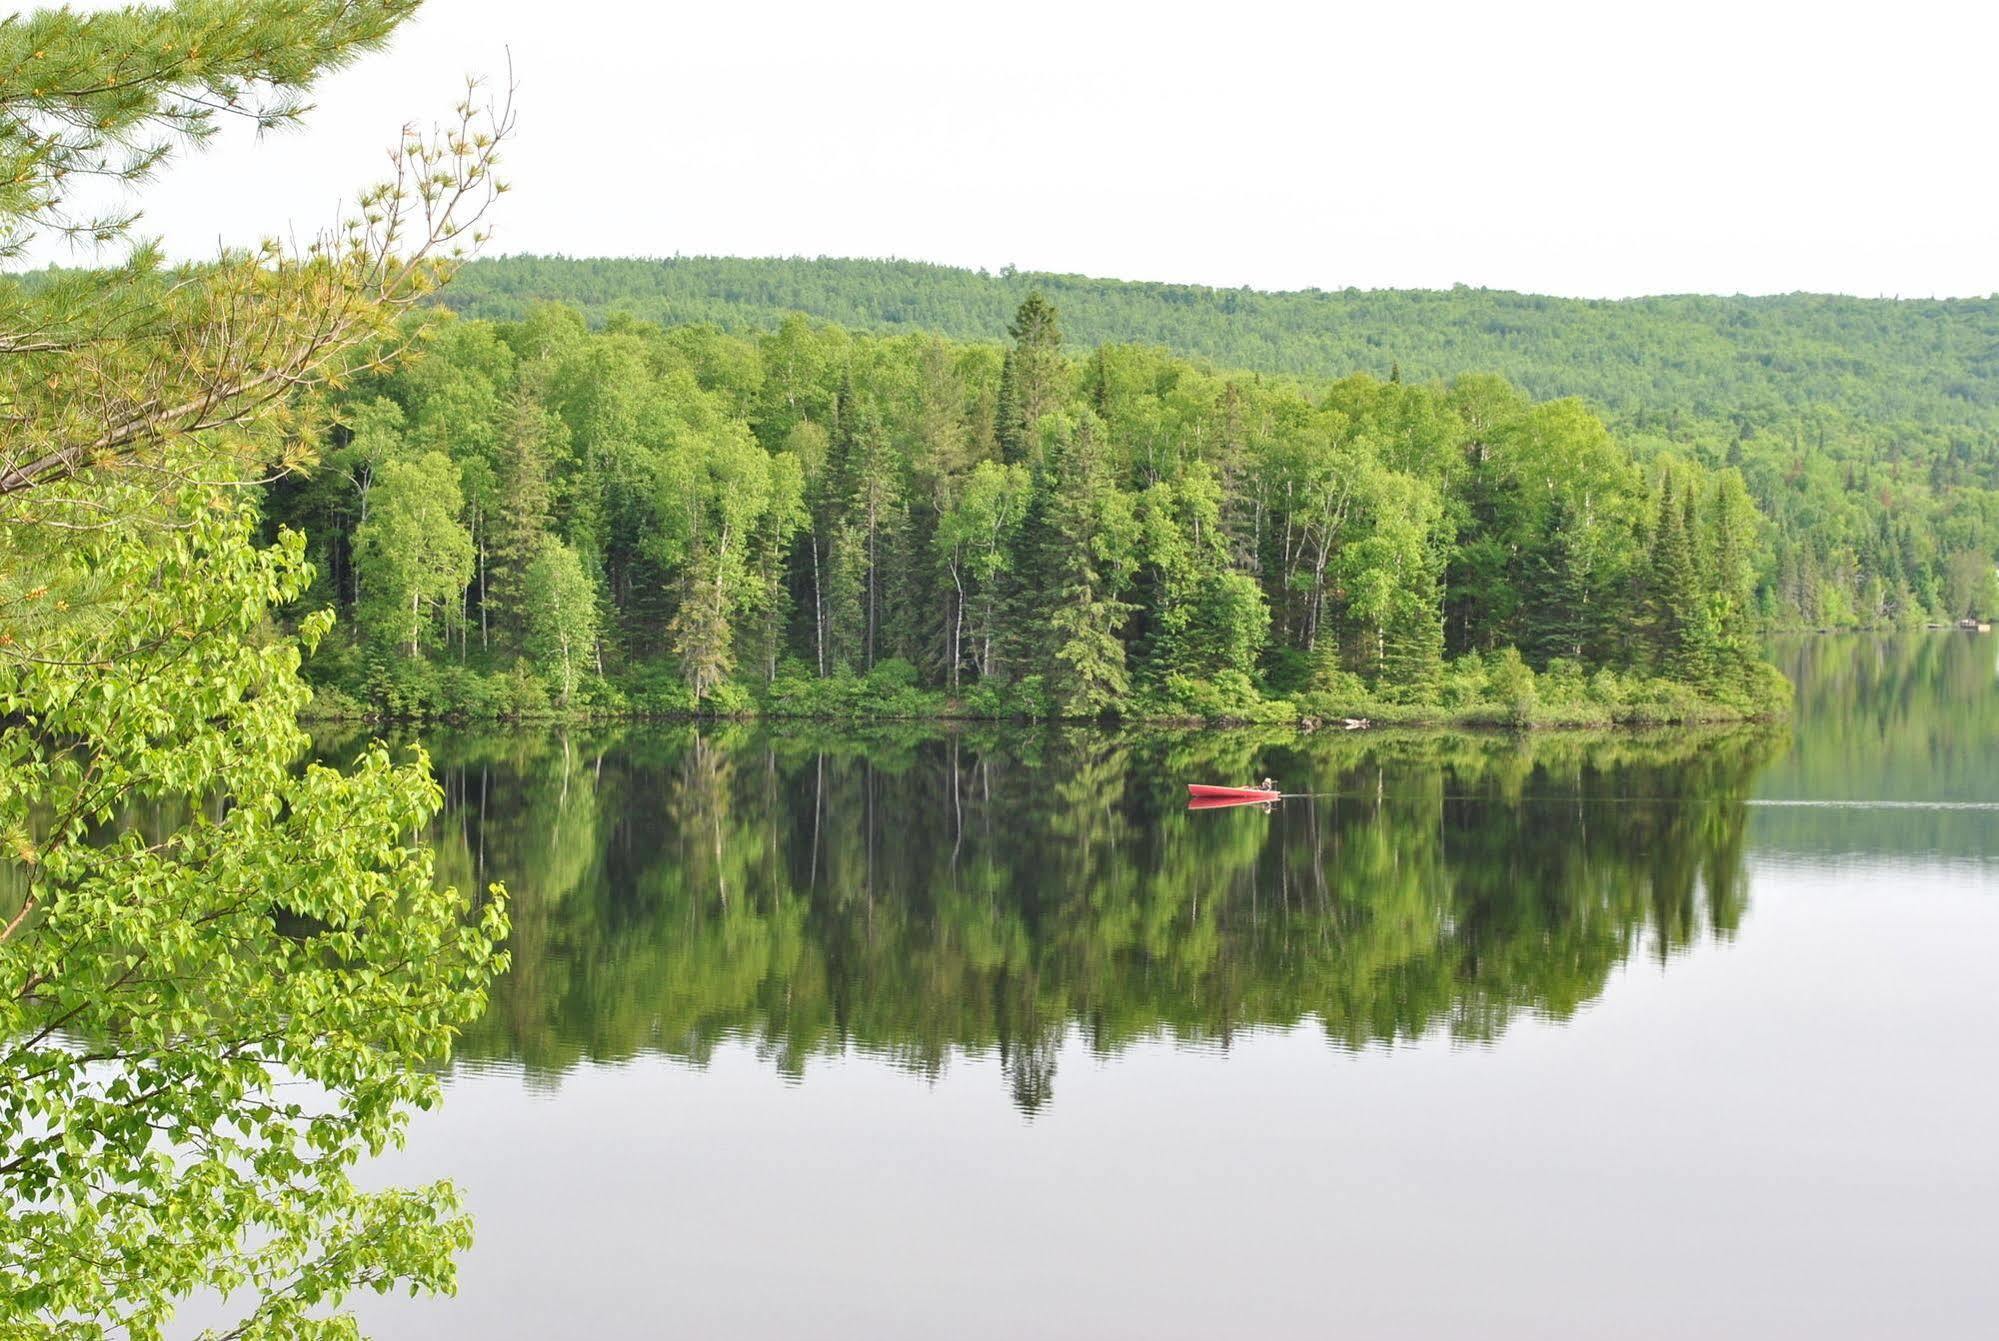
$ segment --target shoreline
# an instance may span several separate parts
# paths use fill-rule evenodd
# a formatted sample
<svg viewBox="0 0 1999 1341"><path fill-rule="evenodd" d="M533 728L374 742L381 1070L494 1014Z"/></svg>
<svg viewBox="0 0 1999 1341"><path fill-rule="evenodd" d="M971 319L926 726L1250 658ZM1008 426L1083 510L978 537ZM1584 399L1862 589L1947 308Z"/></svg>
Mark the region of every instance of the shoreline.
<svg viewBox="0 0 1999 1341"><path fill-rule="evenodd" d="M522 662L504 673L460 664L403 685L380 675L371 682L316 684L302 719L381 725L512 723L791 721L858 724L872 722L976 722L1196 729L1264 726L1303 735L1391 728L1440 731L1612 730L1767 723L1788 720L1795 707L1795 687L1771 662L1746 661L1696 681L1557 660L1538 672L1511 650L1498 655L1468 654L1444 664L1435 682L1421 686L1420 701L1400 702L1344 671L1286 691L1273 691L1238 674L1201 682L1175 677L1133 688L1114 711L1066 714L1039 677L953 689L919 686L909 663L890 658L867 672L809 676L787 667L761 684L726 681L698 700L686 682L651 669L573 681L564 697Z"/></svg>
<svg viewBox="0 0 1999 1341"><path fill-rule="evenodd" d="M1166 714L1084 717L989 714L953 709L931 712L798 713L755 710L724 712L577 709L505 715L452 712L411 714L302 711L299 721L307 725L480 727L788 723L859 726L924 724L1029 727L1095 727L1105 729L1243 730L1286 730L1301 736L1412 732L1472 732L1509 735L1588 732L1638 732L1661 729L1775 725L1790 721L1790 711L1751 713L1709 703L1697 710L1647 713L1654 705L1620 705L1626 711L1601 714L1556 712L1518 716L1486 703L1462 711L1374 708L1344 716L1330 715L1275 719L1232 716L1211 718Z"/></svg>

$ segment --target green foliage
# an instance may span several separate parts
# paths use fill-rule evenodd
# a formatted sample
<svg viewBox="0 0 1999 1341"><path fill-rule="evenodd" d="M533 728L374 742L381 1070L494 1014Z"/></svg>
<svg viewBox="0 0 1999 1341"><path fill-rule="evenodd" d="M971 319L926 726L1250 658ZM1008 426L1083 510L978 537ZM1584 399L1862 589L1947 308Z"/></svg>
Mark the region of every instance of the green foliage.
<svg viewBox="0 0 1999 1341"><path fill-rule="evenodd" d="M1986 350L1999 328L1999 304L1990 299L1899 301L1807 294L1748 297L1680 295L1613 301L1566 299L1488 289L1265 292L1031 272L986 273L906 261L697 257L639 260L515 256L477 261L443 297L465 315L516 322L540 301L575 304L597 323L618 312L661 325L708 324L736 333L769 330L794 313L868 333L935 332L956 340L1002 341L1031 294L1056 307L1068 340L1086 350L1105 344L1152 343L1213 364L1301 376L1334 377L1362 369L1385 381L1398 364L1405 384L1494 371L1537 399L1579 395L1615 416L1714 418L1772 433L1780 416L1810 416L1833 430L1839 419L1916 425L1988 423L1999 407Z"/></svg>
<svg viewBox="0 0 1999 1341"><path fill-rule="evenodd" d="M527 649L558 688L558 705L568 707L574 697L579 679L593 657L597 631L596 593L573 549L552 537L544 537L539 552L523 574L523 608Z"/></svg>
<svg viewBox="0 0 1999 1341"><path fill-rule="evenodd" d="M411 460L392 460L383 465L371 494L370 514L355 531L355 563L363 593L359 611L363 627L386 644L401 647L413 660L426 636L448 636L448 624L440 631L440 617L447 620L461 609L460 598L473 573L475 555L469 534L457 519L463 505L457 466L444 454L433 451Z"/></svg>
<svg viewBox="0 0 1999 1341"><path fill-rule="evenodd" d="M450 1186L364 1188L355 1165L401 1139L410 1112L437 1100L435 1072L499 969L506 921L496 887L475 906L439 878L420 834L443 801L426 760L368 746L345 771L303 763L301 658L357 598L355 552L371 571L357 593L391 648L350 649L327 664L360 678L372 652L427 680L411 696L439 697L421 635L457 604L470 570L454 452L437 451L404 405L359 386L392 361L409 333L398 318L434 287L494 193L494 151L508 124L465 107L438 138L405 137L389 184L362 193L350 222L300 251L274 243L175 271L147 244L105 268L0 283L0 867L0 1337L162 1338L182 1301L205 1292L233 1311L216 1335L284 1340L355 1335L341 1304L356 1290L448 1291L471 1229ZM71 187L106 177L139 184L212 132L223 111L271 128L292 123L318 77L381 43L416 6L406 0L186 0L166 7L50 11L0 21L0 257L49 232L113 241L133 216L84 217ZM266 524L257 479L298 469L320 448L328 468L303 488L345 524L310 553L299 531ZM331 416L320 394L343 381L350 390Z"/></svg>
<svg viewBox="0 0 1999 1341"><path fill-rule="evenodd" d="M529 574L550 539L554 500L550 473L555 444L562 440L563 424L545 409L531 382L516 386L501 445L496 497L485 530L490 559L481 554L481 606L503 611L502 631L525 640L532 636L525 624L537 596ZM432 358L424 366L436 368L446 361ZM454 435L440 425L441 434L448 443ZM492 388L496 400L501 389ZM477 451L476 441L466 445Z"/></svg>
<svg viewBox="0 0 1999 1341"><path fill-rule="evenodd" d="M1401 370L1401 385L1459 378L1465 417L1510 413L1507 394L1461 387L1496 372L1537 400L1580 396L1643 461L1670 454L1713 469L1734 468L1768 523L1750 540L1760 609L1782 624L1904 624L1942 616L1941 562L1966 540L1989 557L1999 552L1999 367L1987 354L1999 339L1999 300L1898 301L1801 294L1755 297L1670 296L1601 303L1486 290L1265 293L1008 271L997 275L898 261L678 258L656 261L514 257L475 263L445 297L467 315L516 321L538 300L576 302L597 322L619 311L662 324L703 323L753 336L801 313L861 332L892 335L918 330L970 341L1001 341L1030 292L1058 308L1071 348L1150 342L1203 362L1311 379Z"/></svg>
<svg viewBox="0 0 1999 1341"><path fill-rule="evenodd" d="M1467 697L1446 687L1447 663L1516 646L1536 670L1555 660L1673 676L1711 712L1750 679L1768 589L1755 574L1767 530L1739 473L1677 458L1652 473L1578 400L1536 403L1491 375L1440 385L1352 376L1324 386L1217 373L1148 347L1106 346L1067 361L1052 303L1022 302L1005 347L954 347L932 337L871 337L794 320L759 338L618 320L593 333L573 310L537 307L521 322L491 327L441 316L425 360L354 385L331 447L370 460L364 518L314 481L280 480L268 499L274 519L318 532L329 569L350 552L362 624L407 661L456 662L488 677L526 653L561 711L811 715L1164 716L1267 720L1301 690L1368 704L1368 714L1414 720ZM392 715L487 714L498 700L474 678L439 679L376 657L364 678L327 655L312 673ZM864 702L861 687L890 664L915 675ZM1474 711L1525 722L1545 714L1476 697ZM656 666L678 673L687 694L661 693ZM435 415L440 404L469 415L462 435ZM334 583L330 600L352 606L355 583Z"/></svg>
<svg viewBox="0 0 1999 1341"><path fill-rule="evenodd" d="M295 764L305 742L293 719L306 700L296 644L269 632L268 609L298 596L311 576L296 532L261 550L241 498L207 491L165 514L179 529L117 528L55 535L0 527L0 722L0 870L19 879L0 899L0 1183L10 1229L0 1240L0 1331L36 1318L71 1335L157 1336L178 1301L199 1289L241 1287L260 1335L317 1336L321 1307L355 1288L399 1283L449 1289L452 1255L470 1236L449 1186L363 1192L350 1178L355 1160L397 1138L410 1109L436 1100L432 1064L480 1008L505 923L496 897L468 924L463 897L434 880L428 851L407 844L440 800L422 756L398 764L376 748L348 772ZM103 480L66 487L91 504L139 505L132 485ZM300 637L309 646L330 624L324 613L306 619Z"/></svg>
<svg viewBox="0 0 1999 1341"><path fill-rule="evenodd" d="M104 242L125 231L133 215L74 215L73 179L104 176L140 183L181 144L197 145L215 133L220 112L251 116L266 131L295 125L306 107L305 95L323 74L380 45L416 7L417 0L368 0L362 3L190 3L152 8L120 8L85 14L61 8L10 16L0 27L0 59L8 114L0 138L0 256L14 256L38 230L52 230Z"/></svg>
<svg viewBox="0 0 1999 1341"><path fill-rule="evenodd" d="M663 717L691 715L698 706L691 690L673 667L657 662L634 667L621 681L620 685L629 710L637 715Z"/></svg>
<svg viewBox="0 0 1999 1341"><path fill-rule="evenodd" d="M1101 427L1087 410L1073 428L1058 424L1050 434L1052 449L1046 472L1046 505L1035 560L1045 584L1041 591L1050 601L1043 640L1051 690L1061 715L1080 718L1100 716L1120 707L1129 691L1122 627L1133 607L1121 597L1135 567L1138 531L1132 497L1117 488Z"/></svg>
<svg viewBox="0 0 1999 1341"><path fill-rule="evenodd" d="M844 670L827 677L815 677L799 661L786 661L768 687L761 707L770 716L857 720L936 717L948 710L944 695L918 687L916 667L898 657L881 661L863 677ZM995 711L967 715L1002 715Z"/></svg>

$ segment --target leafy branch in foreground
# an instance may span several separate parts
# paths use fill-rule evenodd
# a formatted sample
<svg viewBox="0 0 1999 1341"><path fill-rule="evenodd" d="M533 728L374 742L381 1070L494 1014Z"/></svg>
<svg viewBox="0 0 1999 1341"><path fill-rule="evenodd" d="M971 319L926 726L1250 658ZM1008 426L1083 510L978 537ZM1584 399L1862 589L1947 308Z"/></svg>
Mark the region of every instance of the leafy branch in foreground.
<svg viewBox="0 0 1999 1341"><path fill-rule="evenodd" d="M434 290L466 247L483 241L480 222L505 185L494 175L498 146L513 126L510 100L481 105L475 83L448 123L429 136L405 126L388 179L363 194L353 215L294 253L273 242L198 267L169 269L155 249L142 245L119 267L65 273L40 286L7 286L0 301L0 496L89 470L162 467L161 446L193 434L212 434L200 459L215 479L217 452L249 464L277 456L287 467L299 461L284 445L311 438L299 430L310 402L297 394L394 361L405 343L394 317ZM49 153L32 128L37 117L84 123L113 117L123 138L148 122L187 133L187 99L241 94L229 74L202 72L191 90L156 80L149 110L97 106L98 92L0 85L0 170L40 187L21 199L25 213L4 219L15 241L32 236L75 166L73 153ZM280 16L303 13L331 28L314 36L344 56L350 10L408 11L409 5L283 5L186 8L197 14L270 8ZM34 65L19 50L37 40L87 42L94 34L91 21L72 18L69 28L41 34L38 23L0 25L0 70ZM285 88L297 53L280 41L268 79ZM203 43L170 18L156 20L196 51ZM120 80L115 56L97 83ZM149 150L148 171L169 146ZM213 25L233 36L234 25L217 18Z"/></svg>
<svg viewBox="0 0 1999 1341"><path fill-rule="evenodd" d="M300 658L331 622L312 617L288 637L269 618L311 582L299 534L261 546L256 477L302 461L315 390L400 353L399 314L440 281L501 188L492 172L511 112L468 100L435 138L404 134L390 182L364 196L355 218L296 254L273 245L176 271L143 246L121 267L9 288L0 302L0 1212L0 1334L158 1337L191 1294L220 1293L233 1320L210 1335L270 1338L353 1334L337 1305L356 1288L448 1289L470 1229L448 1184L364 1193L350 1177L358 1160L400 1140L411 1109L435 1101L434 1064L481 1007L507 925L497 888L477 908L435 879L429 851L413 842L441 800L421 754L399 764L378 746L347 771L302 765ZM14 247L41 231L74 229L65 194L77 176L145 177L223 112L248 106L262 125L292 119L314 78L379 42L415 7L410 3L192 2L164 10L44 14L0 24L0 241Z"/></svg>
<svg viewBox="0 0 1999 1341"><path fill-rule="evenodd" d="M435 1100L435 1079L415 1067L441 1057L480 1002L505 925L497 899L469 924L459 894L434 882L428 850L407 842L439 803L423 758L399 767L378 747L347 773L293 763L305 744L294 717L304 698L296 645L269 635L265 612L308 580L299 537L259 550L248 509L232 495L211 495L167 539L136 542L125 529L89 533L44 560L52 591L82 572L125 593L108 623L67 625L0 679L0 710L13 724L0 739L0 827L12 876L0 938L0 1181L10 1225L0 1247L5 1316L65 1323L75 1335L157 1335L178 1301L200 1289L247 1289L259 1335L309 1335L301 1310L364 1284L450 1285L450 1256L469 1236L447 1187L359 1193L348 1178L354 1161L398 1139L408 1108Z"/></svg>

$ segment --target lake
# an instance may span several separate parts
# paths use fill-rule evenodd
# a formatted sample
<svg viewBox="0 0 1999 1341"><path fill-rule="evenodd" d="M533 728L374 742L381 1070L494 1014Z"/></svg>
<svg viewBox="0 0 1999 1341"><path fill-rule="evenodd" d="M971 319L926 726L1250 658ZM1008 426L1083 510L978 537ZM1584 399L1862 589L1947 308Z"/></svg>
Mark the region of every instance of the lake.
<svg viewBox="0 0 1999 1341"><path fill-rule="evenodd" d="M1988 1335L1999 1310L1999 1069L1991 1003L1999 938L1999 640L1940 634L1798 639L1777 649L1801 696L1790 728L1585 737L731 726L429 737L448 798L437 836L445 873L465 887L502 879L513 894L514 966L448 1073L446 1102L376 1176L457 1179L479 1221L456 1300L363 1300L362 1321L387 1339L669 1335L697 1337L1584 1337ZM1269 773L1298 798L1265 808L1188 812L1185 781L1243 782Z"/></svg>

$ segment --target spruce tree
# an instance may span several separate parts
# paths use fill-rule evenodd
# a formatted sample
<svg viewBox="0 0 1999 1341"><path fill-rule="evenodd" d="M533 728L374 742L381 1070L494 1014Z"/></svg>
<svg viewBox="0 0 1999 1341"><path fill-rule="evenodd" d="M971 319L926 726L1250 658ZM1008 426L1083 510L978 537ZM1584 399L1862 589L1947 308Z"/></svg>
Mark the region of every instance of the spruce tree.
<svg viewBox="0 0 1999 1341"><path fill-rule="evenodd" d="M1388 698L1409 703L1434 703L1443 670L1444 636L1440 597L1435 580L1418 579L1419 595L1407 602L1397 617L1384 626L1382 644L1381 683Z"/></svg>
<svg viewBox="0 0 1999 1341"><path fill-rule="evenodd" d="M506 647L517 652L527 631L525 614L528 570L541 556L552 527L554 502L549 472L551 446L565 431L561 421L545 408L532 384L522 384L513 397L505 433L500 445L500 477L496 511L486 528L489 538L483 560L482 624L499 626Z"/></svg>
<svg viewBox="0 0 1999 1341"><path fill-rule="evenodd" d="M1004 353L995 397L993 435L1002 462L1008 464L1020 463L1026 456L1024 436L1021 430L1019 403L1016 385L1014 351L1010 346Z"/></svg>
<svg viewBox="0 0 1999 1341"><path fill-rule="evenodd" d="M1580 522L1566 498L1558 498L1547 512L1541 536L1528 562L1529 586L1523 606L1525 653L1539 666L1557 658L1586 659L1593 653L1598 633L1599 604L1593 587L1588 539L1580 533Z"/></svg>
<svg viewBox="0 0 1999 1341"><path fill-rule="evenodd" d="M1648 645L1656 668L1678 678L1695 679L1700 658L1696 630L1702 606L1702 594L1685 528L1685 511L1675 500L1673 481L1669 473L1662 481L1649 564L1648 584Z"/></svg>
<svg viewBox="0 0 1999 1341"><path fill-rule="evenodd" d="M1130 495L1118 490L1099 422L1087 411L1071 432L1061 435L1049 465L1039 567L1042 584L1031 601L1039 609L1044 648L1042 664L1055 705L1065 717L1097 717L1121 706L1130 689L1121 631L1134 607L1122 597L1136 563L1137 530Z"/></svg>
<svg viewBox="0 0 1999 1341"><path fill-rule="evenodd" d="M1008 330L1014 341L1010 360L1011 384L1010 405L1004 406L1000 437L1007 462L1026 460L1035 450L1035 433L1042 416L1059 407L1065 394L1068 370L1060 350L1061 338L1056 309L1035 290L1022 302Z"/></svg>

